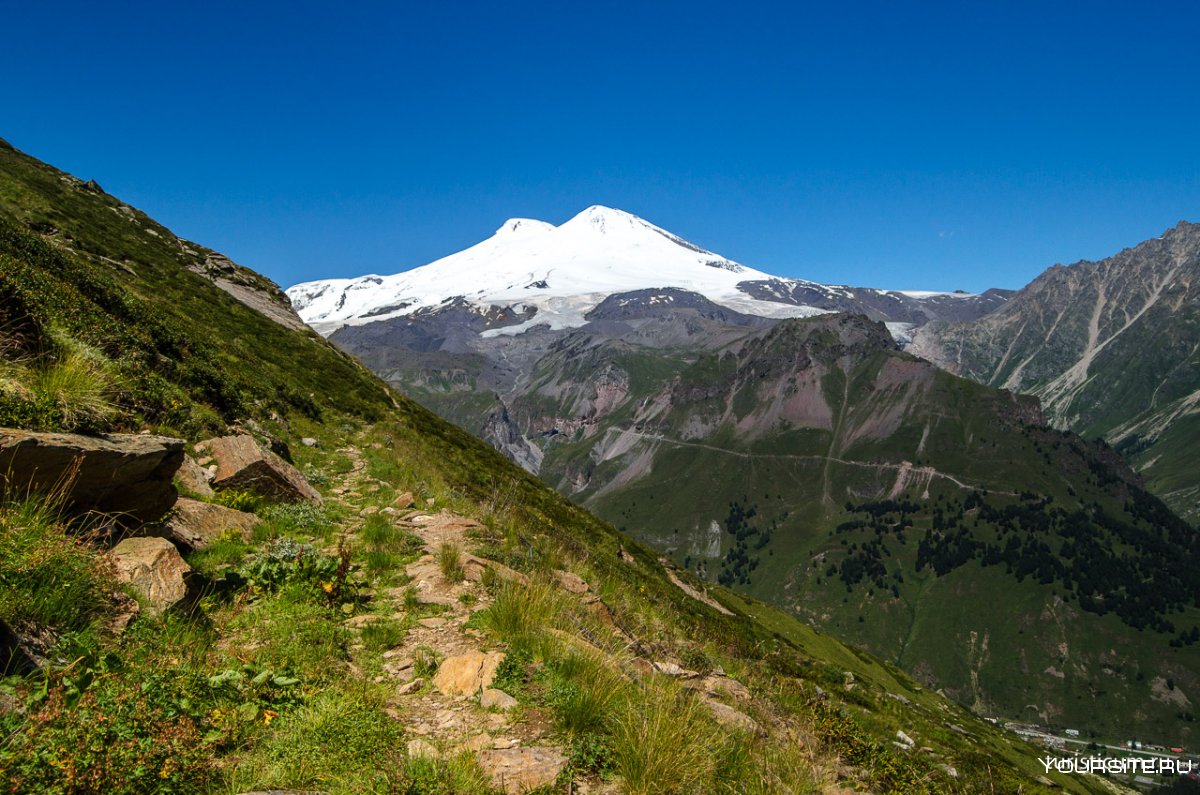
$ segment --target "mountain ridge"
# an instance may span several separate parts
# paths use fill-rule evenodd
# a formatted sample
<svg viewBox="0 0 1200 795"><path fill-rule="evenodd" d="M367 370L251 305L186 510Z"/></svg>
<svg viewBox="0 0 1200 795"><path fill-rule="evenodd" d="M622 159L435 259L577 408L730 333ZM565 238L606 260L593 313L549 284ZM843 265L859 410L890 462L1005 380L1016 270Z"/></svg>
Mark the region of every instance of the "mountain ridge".
<svg viewBox="0 0 1200 795"><path fill-rule="evenodd" d="M967 323L933 323L914 332L913 350L945 368L984 383L1030 392L1042 399L1048 416L1058 427L1069 427L1087 435L1103 437L1128 455L1154 489L1190 520L1200 519L1200 480L1188 452L1200 429L1197 407L1200 395L1200 225L1182 221L1163 234L1098 261L1085 261L1049 268L994 312Z"/></svg>

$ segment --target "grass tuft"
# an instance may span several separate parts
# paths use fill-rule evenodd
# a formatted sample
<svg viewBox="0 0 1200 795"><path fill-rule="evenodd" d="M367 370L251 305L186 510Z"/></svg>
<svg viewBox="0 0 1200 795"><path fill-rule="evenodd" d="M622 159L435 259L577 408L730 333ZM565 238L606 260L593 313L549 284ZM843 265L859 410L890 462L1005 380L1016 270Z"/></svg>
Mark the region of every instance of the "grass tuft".
<svg viewBox="0 0 1200 795"><path fill-rule="evenodd" d="M444 577L450 582L460 582L464 577L461 550L457 544L446 542L439 547L437 554L438 565Z"/></svg>
<svg viewBox="0 0 1200 795"><path fill-rule="evenodd" d="M657 683L645 688L640 699L626 702L615 720L611 737L611 750L614 767L624 783L625 791L634 795L665 795L705 791L715 771L715 760L720 741L709 722L705 720L696 701L669 683Z"/></svg>

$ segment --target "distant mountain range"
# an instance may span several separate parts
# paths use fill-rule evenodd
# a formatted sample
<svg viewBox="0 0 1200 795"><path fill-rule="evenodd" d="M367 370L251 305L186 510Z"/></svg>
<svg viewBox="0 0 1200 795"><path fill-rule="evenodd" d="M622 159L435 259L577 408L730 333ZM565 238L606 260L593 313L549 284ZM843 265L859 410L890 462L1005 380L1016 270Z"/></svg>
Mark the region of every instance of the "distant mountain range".
<svg viewBox="0 0 1200 795"><path fill-rule="evenodd" d="M1191 642L1200 611L1195 532L1143 488L1142 480L1112 448L1051 426L1036 399L960 378L904 351L921 351L948 367L954 335L974 340L978 357L995 350L988 325L1027 304L1029 292L923 293L831 286L769 276L708 252L629 214L595 206L560 226L513 220L485 242L410 272L299 285L287 291L302 318L418 401L476 433L532 472L703 578L731 586L784 607L887 658L984 713L1069 725L1101 733L1129 730L1191 736L1182 698L1200 697L1200 651ZM1189 314L1165 312L1173 288L1164 275L1125 273L1130 286L1145 280L1164 311L1153 320L1168 338L1188 338L1172 326ZM1112 346L1099 324L1092 360ZM1071 419L1050 402L1050 419L1065 428ZM1200 480L1196 467L1180 465L1179 477ZM981 382L980 369L959 368Z"/></svg>

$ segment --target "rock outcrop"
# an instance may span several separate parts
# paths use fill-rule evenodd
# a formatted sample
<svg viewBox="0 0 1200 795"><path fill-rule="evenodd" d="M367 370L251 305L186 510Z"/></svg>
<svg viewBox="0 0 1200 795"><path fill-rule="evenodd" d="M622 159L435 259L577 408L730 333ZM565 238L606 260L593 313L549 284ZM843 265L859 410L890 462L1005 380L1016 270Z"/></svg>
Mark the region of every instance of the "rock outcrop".
<svg viewBox="0 0 1200 795"><path fill-rule="evenodd" d="M155 614L161 613L183 600L187 591L185 577L191 569L183 560L175 546L167 539L152 537L136 537L123 540L110 553L117 579L130 584L145 598L149 611Z"/></svg>
<svg viewBox="0 0 1200 795"><path fill-rule="evenodd" d="M213 488L247 490L270 499L288 502L310 502L320 504L323 499L296 468L271 451L264 448L252 436L238 435L210 439L196 444L194 449L207 453L215 462L217 468L216 475L212 482Z"/></svg>
<svg viewBox="0 0 1200 795"><path fill-rule="evenodd" d="M257 516L223 506L180 497L164 526L165 535L177 544L188 549L203 549L227 533L235 533L244 540L250 540L253 530L262 522Z"/></svg>
<svg viewBox="0 0 1200 795"><path fill-rule="evenodd" d="M110 434L94 437L61 433L44 433L0 428L0 487L5 495L19 495L33 492L61 494L64 500L64 509L72 513L100 512L113 515L127 525L156 521L164 516L175 502L177 495L172 479L184 459L183 440L149 435Z"/></svg>

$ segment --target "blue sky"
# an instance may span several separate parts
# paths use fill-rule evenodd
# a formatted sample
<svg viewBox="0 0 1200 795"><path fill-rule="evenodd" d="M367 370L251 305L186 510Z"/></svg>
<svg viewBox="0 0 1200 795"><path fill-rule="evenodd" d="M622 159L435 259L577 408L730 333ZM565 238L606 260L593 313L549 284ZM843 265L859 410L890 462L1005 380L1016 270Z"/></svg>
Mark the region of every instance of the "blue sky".
<svg viewBox="0 0 1200 795"><path fill-rule="evenodd" d="M222 251L285 285L316 278L403 270L471 245L513 215L561 222L592 203L624 208L733 259L767 271L822 281L919 289L1019 287L1050 264L1107 256L1185 220L1200 221L1200 6L1184 2L721 3L219 2L23 3L5 9L5 46L0 49L0 137L45 161L100 184L184 236Z"/></svg>

